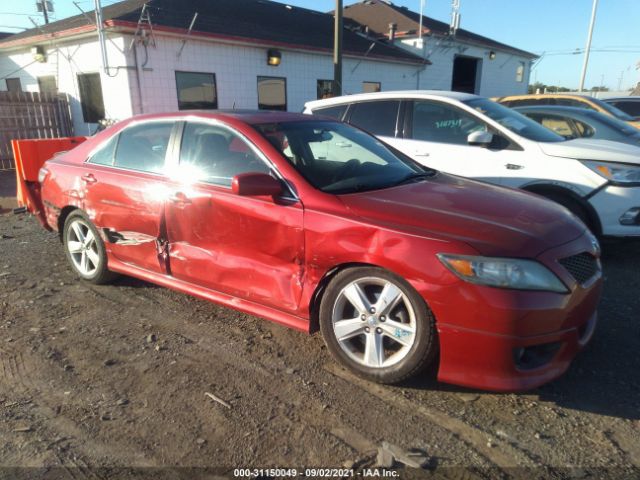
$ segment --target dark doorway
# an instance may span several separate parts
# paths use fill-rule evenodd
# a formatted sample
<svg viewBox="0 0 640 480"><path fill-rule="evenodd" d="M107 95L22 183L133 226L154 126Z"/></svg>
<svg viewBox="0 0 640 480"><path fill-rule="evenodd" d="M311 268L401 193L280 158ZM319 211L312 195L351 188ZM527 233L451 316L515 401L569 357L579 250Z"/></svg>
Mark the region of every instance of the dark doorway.
<svg viewBox="0 0 640 480"><path fill-rule="evenodd" d="M480 59L476 58L461 56L456 56L454 60L452 80L452 85L451 90L456 91L470 93L477 93L478 82L477 77L479 68L478 67Z"/></svg>

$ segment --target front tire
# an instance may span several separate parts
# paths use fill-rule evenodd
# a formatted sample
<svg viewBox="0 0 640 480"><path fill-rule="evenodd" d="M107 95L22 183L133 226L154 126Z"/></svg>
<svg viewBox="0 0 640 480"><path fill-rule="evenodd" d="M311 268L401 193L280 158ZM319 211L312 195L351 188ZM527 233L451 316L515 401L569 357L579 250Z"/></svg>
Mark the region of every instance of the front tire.
<svg viewBox="0 0 640 480"><path fill-rule="evenodd" d="M98 231L85 213L78 210L73 212L66 218L63 231L63 241L66 257L75 273L85 281L95 284L103 284L111 281L117 276L108 270L106 250Z"/></svg>
<svg viewBox="0 0 640 480"><path fill-rule="evenodd" d="M379 383L390 384L401 382L415 375L432 361L437 349L434 317L422 298L406 281L392 273L378 267L356 267L338 273L329 284L322 298L319 311L320 329L328 349L339 362L360 376Z"/></svg>

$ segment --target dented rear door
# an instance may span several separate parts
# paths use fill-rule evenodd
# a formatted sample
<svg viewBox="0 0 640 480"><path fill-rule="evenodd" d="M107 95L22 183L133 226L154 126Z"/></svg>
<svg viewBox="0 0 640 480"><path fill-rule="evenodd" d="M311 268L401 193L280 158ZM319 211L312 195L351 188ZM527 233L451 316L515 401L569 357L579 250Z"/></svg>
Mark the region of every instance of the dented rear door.
<svg viewBox="0 0 640 480"><path fill-rule="evenodd" d="M107 143L86 162L80 180L82 184L85 210L102 233L107 247L117 260L154 272L167 273L164 237L164 206L168 190L164 168L174 125L173 121L154 121L133 125L123 130L112 141Z"/></svg>

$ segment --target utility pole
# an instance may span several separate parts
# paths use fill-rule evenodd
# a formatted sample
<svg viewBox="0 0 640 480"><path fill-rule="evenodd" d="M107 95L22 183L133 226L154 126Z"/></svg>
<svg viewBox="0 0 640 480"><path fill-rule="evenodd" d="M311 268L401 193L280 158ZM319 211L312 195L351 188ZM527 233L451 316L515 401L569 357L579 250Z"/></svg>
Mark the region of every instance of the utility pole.
<svg viewBox="0 0 640 480"><path fill-rule="evenodd" d="M47 0L38 0L38 4L42 9L45 24L48 24L49 22L47 4Z"/></svg>
<svg viewBox="0 0 640 480"><path fill-rule="evenodd" d="M104 33L104 27L102 15L102 9L101 5L100 0L94 0L95 6L96 27L97 29L98 37L102 60L102 64L104 73L108 75L109 73L107 56Z"/></svg>
<svg viewBox="0 0 640 480"><path fill-rule="evenodd" d="M343 26L343 0L336 0L336 4L334 18L335 19L334 26L334 53L333 57L334 71L333 94L335 96L342 96L342 48Z"/></svg>
<svg viewBox="0 0 640 480"><path fill-rule="evenodd" d="M581 78L580 83L579 90L581 93L584 89L584 86L588 64L590 52L593 31L595 22L596 14L597 10L598 0L593 0L592 12L588 35L587 42L585 50L585 55Z"/></svg>

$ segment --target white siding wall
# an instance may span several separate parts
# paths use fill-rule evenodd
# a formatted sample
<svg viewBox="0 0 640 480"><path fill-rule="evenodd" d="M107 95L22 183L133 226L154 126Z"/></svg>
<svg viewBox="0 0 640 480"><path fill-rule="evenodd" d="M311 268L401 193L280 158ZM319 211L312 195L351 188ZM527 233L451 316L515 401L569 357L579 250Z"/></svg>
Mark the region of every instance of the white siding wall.
<svg viewBox="0 0 640 480"><path fill-rule="evenodd" d="M407 39L396 42L398 46L401 46L414 53L428 58L432 63L421 76L420 89L451 90L453 63L456 55L461 55L479 58L481 71L480 78L479 95L490 97L527 93L530 71L530 59L495 49L496 57L493 61L489 59L489 53L491 49L472 46L459 42L446 41L432 37L424 38L425 45L423 50L415 46L416 39ZM516 73L519 63L524 62L525 69L522 83L516 81Z"/></svg>
<svg viewBox="0 0 640 480"><path fill-rule="evenodd" d="M101 57L97 40L88 39L47 48L47 63L34 62L30 49L0 53L0 90L6 90L6 83L4 77L19 77L24 91L38 91L38 76L55 75L57 79L59 92L68 94L70 102L75 131L78 136L92 133L95 129L95 125L86 124L83 119L78 88L77 73L101 72ZM122 68L116 73L112 68L113 78L101 73L102 89L107 118L126 118L132 115L131 98L129 91L129 81L126 69ZM125 55L110 42L106 42L111 67L125 67ZM124 39L119 37L112 40L120 49L124 50Z"/></svg>
<svg viewBox="0 0 640 480"><path fill-rule="evenodd" d="M156 36L156 48L148 47L148 61L143 74L144 113L174 111L178 108L175 78L175 71L185 71L215 73L217 86L219 108L257 109L258 105L257 76L285 77L287 81L287 106L289 111L300 112L305 102L316 99L317 93L317 80L333 78L332 57L328 54L301 53L282 49L282 64L276 68L266 64L267 47L232 45L194 39L189 40L178 59L177 55L182 41L178 39ZM417 71L423 67L367 60L361 61L345 57L343 68L344 94L362 93L362 81L381 81L382 90L415 89L417 85ZM130 72L135 113L140 113L138 93L134 83L134 72ZM144 50L139 50L140 61L144 61ZM134 63L131 55L128 63Z"/></svg>

